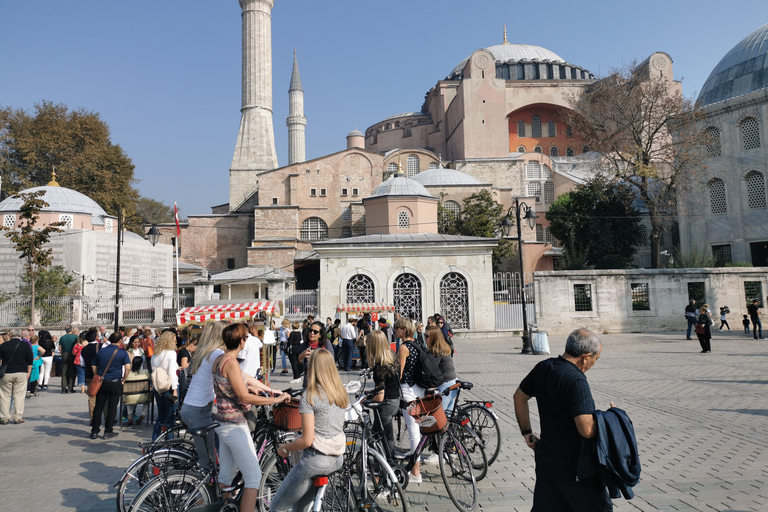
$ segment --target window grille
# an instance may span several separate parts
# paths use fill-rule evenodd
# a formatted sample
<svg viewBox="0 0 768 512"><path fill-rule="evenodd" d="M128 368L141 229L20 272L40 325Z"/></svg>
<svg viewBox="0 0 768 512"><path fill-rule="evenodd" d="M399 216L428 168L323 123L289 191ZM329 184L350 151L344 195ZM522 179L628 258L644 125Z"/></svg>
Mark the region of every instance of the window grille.
<svg viewBox="0 0 768 512"><path fill-rule="evenodd" d="M553 178L553 174L551 169L547 165L543 165L542 168L543 179L552 180Z"/></svg>
<svg viewBox="0 0 768 512"><path fill-rule="evenodd" d="M541 137L542 135L541 120L539 115L534 114L532 118L532 137Z"/></svg>
<svg viewBox="0 0 768 512"><path fill-rule="evenodd" d="M393 291L392 295L395 308L395 311L403 317L412 318L417 321L421 321L422 317L422 295L421 282L415 275L408 273L398 275L393 284Z"/></svg>
<svg viewBox="0 0 768 512"><path fill-rule="evenodd" d="M387 173L391 174L395 174L397 172L398 168L397 164L395 163L389 163L387 167Z"/></svg>
<svg viewBox="0 0 768 512"><path fill-rule="evenodd" d="M708 157L721 156L721 149L720 130L715 127L710 127L705 130L706 142L706 153Z"/></svg>
<svg viewBox="0 0 768 512"><path fill-rule="evenodd" d="M713 214L727 213L727 207L725 189L725 185L722 179L716 178L710 181L709 187L711 210L712 215Z"/></svg>
<svg viewBox="0 0 768 512"><path fill-rule="evenodd" d="M762 173L755 171L751 171L746 177L748 204L749 209L759 209L766 208L766 196L764 178Z"/></svg>
<svg viewBox="0 0 768 512"><path fill-rule="evenodd" d="M358 196L359 194L359 189L357 188L353 188L352 191L352 196Z"/></svg>
<svg viewBox="0 0 768 512"><path fill-rule="evenodd" d="M347 303L370 303L375 302L375 293L374 284L371 278L362 274L357 274L348 281L346 288L347 292Z"/></svg>
<svg viewBox="0 0 768 512"><path fill-rule="evenodd" d="M750 245L751 261L753 265L757 267L761 267L768 266L768 241L760 241L758 242L751 242Z"/></svg>
<svg viewBox="0 0 768 512"><path fill-rule="evenodd" d="M544 231L544 241L549 244L556 247L559 246L559 243L552 233L549 227L546 227Z"/></svg>
<svg viewBox="0 0 768 512"><path fill-rule="evenodd" d="M519 120L517 126L517 135L522 138L526 136L525 133L525 123L523 120Z"/></svg>
<svg viewBox="0 0 768 512"><path fill-rule="evenodd" d="M632 311L646 311L650 310L649 291L649 287L648 283L631 283L631 291Z"/></svg>
<svg viewBox="0 0 768 512"><path fill-rule="evenodd" d="M141 273L140 268L132 268L131 271L131 285L137 286L136 285L141 285Z"/></svg>
<svg viewBox="0 0 768 512"><path fill-rule="evenodd" d="M432 162L428 165L428 169L437 169L439 167L437 162Z"/></svg>
<svg viewBox="0 0 768 512"><path fill-rule="evenodd" d="M342 229L342 236L343 238L350 237L352 236L351 229L351 227L347 226L343 226Z"/></svg>
<svg viewBox="0 0 768 512"><path fill-rule="evenodd" d="M566 151L566 156L568 157L572 157L574 156L574 152L572 148L570 147L568 147Z"/></svg>
<svg viewBox="0 0 768 512"><path fill-rule="evenodd" d="M443 221L450 221L457 220L460 215L460 206L458 202L450 200L443 202L442 206L444 218Z"/></svg>
<svg viewBox="0 0 768 512"><path fill-rule="evenodd" d="M300 232L301 240L307 241L322 240L328 238L328 230L327 225L323 219L316 217L310 217L303 221Z"/></svg>
<svg viewBox="0 0 768 512"><path fill-rule="evenodd" d="M343 196L348 196L348 188L342 188L341 191L340 195Z"/></svg>
<svg viewBox="0 0 768 512"><path fill-rule="evenodd" d="M111 219L105 219L105 232L110 233L112 233L113 229L113 220Z"/></svg>
<svg viewBox="0 0 768 512"><path fill-rule="evenodd" d="M554 121L549 121L548 124L548 136L551 137L556 137L556 125Z"/></svg>
<svg viewBox="0 0 768 512"><path fill-rule="evenodd" d="M539 162L535 161L529 161L526 165L526 179L540 179L541 174L540 170L540 166Z"/></svg>
<svg viewBox="0 0 768 512"><path fill-rule="evenodd" d="M14 214L6 214L8 215L4 215L3 226L7 229L14 229L15 227L16 219L16 215Z"/></svg>
<svg viewBox="0 0 768 512"><path fill-rule="evenodd" d="M407 177L410 178L414 177L415 175L419 173L419 158L415 155L410 155L407 159Z"/></svg>
<svg viewBox="0 0 768 512"><path fill-rule="evenodd" d="M687 282L688 296L688 300L694 300L697 305L702 305L706 303L705 288L705 282Z"/></svg>
<svg viewBox="0 0 768 512"><path fill-rule="evenodd" d="M756 298L758 301L758 305L760 308L764 307L762 288L762 283L759 281L745 281L744 286L746 305L751 305Z"/></svg>
<svg viewBox="0 0 768 512"><path fill-rule="evenodd" d="M536 224L535 228L536 232L536 241L539 242L544 242L544 228L541 224Z"/></svg>
<svg viewBox="0 0 768 512"><path fill-rule="evenodd" d="M545 204L552 204L555 199L555 188L553 182L546 182L543 187L544 193L544 200Z"/></svg>
<svg viewBox="0 0 768 512"><path fill-rule="evenodd" d="M440 285L440 310L446 317L452 326L460 328L469 328L469 297L467 280L460 274L455 272L447 273L441 280Z"/></svg>
<svg viewBox="0 0 768 512"><path fill-rule="evenodd" d="M524 146L520 146L517 148L517 152L524 153L526 152L526 148Z"/></svg>
<svg viewBox="0 0 768 512"><path fill-rule="evenodd" d="M536 146L535 148L534 146L534 152L537 153L541 154L542 152L542 148L540 146Z"/></svg>
<svg viewBox="0 0 768 512"><path fill-rule="evenodd" d="M272 199L272 205L278 205L278 198L274 197Z"/></svg>
<svg viewBox="0 0 768 512"><path fill-rule="evenodd" d="M316 197L317 195L317 189L313 188L311 189L310 190L310 196L312 197Z"/></svg>
<svg viewBox="0 0 768 512"><path fill-rule="evenodd" d="M750 117L743 120L741 124L741 129L742 141L744 150L759 148L761 146L760 141L760 132L758 120L752 117Z"/></svg>
<svg viewBox="0 0 768 512"><path fill-rule="evenodd" d="M580 312L592 311L592 302L591 297L592 295L591 284L574 284L574 305L575 311Z"/></svg>
<svg viewBox="0 0 768 512"><path fill-rule="evenodd" d="M558 148L553 146L553 147L550 148L550 156L554 157L558 157L559 156L559 152Z"/></svg>
<svg viewBox="0 0 768 512"><path fill-rule="evenodd" d="M536 197L536 202L540 202L541 200L542 187L540 182L531 182L527 184L527 195L530 197Z"/></svg>
<svg viewBox="0 0 768 512"><path fill-rule="evenodd" d="M325 188L321 188L320 191L320 195L321 197L325 197L327 194L327 190Z"/></svg>
<svg viewBox="0 0 768 512"><path fill-rule="evenodd" d="M407 212L405 211L400 211L398 214L398 228L401 229L408 229L409 227L409 216Z"/></svg>
<svg viewBox="0 0 768 512"><path fill-rule="evenodd" d="M725 266L727 264L732 262L731 246L728 244L724 245L712 245L712 253L715 260L715 265L719 267Z"/></svg>
<svg viewBox="0 0 768 512"><path fill-rule="evenodd" d="M157 269L150 269L150 286L153 288L157 287L158 283L158 273Z"/></svg>
<svg viewBox="0 0 768 512"><path fill-rule="evenodd" d="M640 241L639 245L642 246L649 246L650 244L648 231L647 226L641 224L639 227Z"/></svg>
<svg viewBox="0 0 768 512"><path fill-rule="evenodd" d="M65 214L60 214L59 217L59 221L65 223L63 227L64 228L69 229L73 228L74 219L73 215Z"/></svg>
<svg viewBox="0 0 768 512"><path fill-rule="evenodd" d="M115 266L110 266L108 272L108 277L110 284L114 284L116 281L117 274Z"/></svg>
<svg viewBox="0 0 768 512"><path fill-rule="evenodd" d="M352 219L352 214L351 207L343 207L342 210L341 220L344 221L351 221Z"/></svg>

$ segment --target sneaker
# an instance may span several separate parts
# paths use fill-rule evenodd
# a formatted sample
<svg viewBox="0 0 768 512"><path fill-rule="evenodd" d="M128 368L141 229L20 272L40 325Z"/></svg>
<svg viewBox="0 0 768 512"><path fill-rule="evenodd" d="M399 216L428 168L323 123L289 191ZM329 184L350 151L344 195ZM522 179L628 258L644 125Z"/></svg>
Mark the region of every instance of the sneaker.
<svg viewBox="0 0 768 512"><path fill-rule="evenodd" d="M439 463L439 458L438 454L433 453L427 457L423 457L421 460L422 463L426 465L438 465Z"/></svg>
<svg viewBox="0 0 768 512"><path fill-rule="evenodd" d="M118 436L118 432L117 432L111 431L113 432L105 432L103 437L106 439L113 438Z"/></svg>
<svg viewBox="0 0 768 512"><path fill-rule="evenodd" d="M145 415L143 414L139 416L138 419L135 420L135 424L138 425L140 425L143 421L145 417Z"/></svg>
<svg viewBox="0 0 768 512"><path fill-rule="evenodd" d="M97 439L97 433L95 432L91 432L90 436L89 436L91 440L93 440Z"/></svg>
<svg viewBox="0 0 768 512"><path fill-rule="evenodd" d="M284 374L286 374L290 372L286 369L284 369L279 373Z"/></svg>
<svg viewBox="0 0 768 512"><path fill-rule="evenodd" d="M15 420L14 421L15 424L20 424L26 422L24 421L27 421L22 418L19 418Z"/></svg>
<svg viewBox="0 0 768 512"><path fill-rule="evenodd" d="M289 382L292 383L300 383L302 382L302 378L300 376L299 378L293 379Z"/></svg>
<svg viewBox="0 0 768 512"><path fill-rule="evenodd" d="M410 483L414 483L419 484L417 483L422 483L423 479L421 474L417 475L413 475L410 471L408 474L409 479L408 482Z"/></svg>
<svg viewBox="0 0 768 512"><path fill-rule="evenodd" d="M0 421L0 425L6 425L10 422L9 421L8 419L3 419L1 420Z"/></svg>

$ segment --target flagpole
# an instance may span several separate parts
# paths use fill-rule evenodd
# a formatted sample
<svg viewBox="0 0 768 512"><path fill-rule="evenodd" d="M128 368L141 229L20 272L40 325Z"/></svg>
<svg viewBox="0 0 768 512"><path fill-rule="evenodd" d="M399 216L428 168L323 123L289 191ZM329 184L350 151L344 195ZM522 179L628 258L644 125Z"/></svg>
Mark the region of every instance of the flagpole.
<svg viewBox="0 0 768 512"><path fill-rule="evenodd" d="M175 292L176 298L175 302L177 311L181 309L180 301L179 284L179 259L180 239L179 241L180 233L180 227L178 214L178 210L175 200L174 202L174 214L176 226L176 242L174 248L176 260L176 290Z"/></svg>

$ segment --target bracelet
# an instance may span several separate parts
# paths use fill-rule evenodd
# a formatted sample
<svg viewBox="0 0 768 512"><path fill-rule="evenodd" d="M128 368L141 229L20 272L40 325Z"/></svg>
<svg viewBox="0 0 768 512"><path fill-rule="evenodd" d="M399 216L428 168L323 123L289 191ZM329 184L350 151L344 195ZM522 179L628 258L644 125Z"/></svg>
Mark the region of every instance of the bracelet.
<svg viewBox="0 0 768 512"><path fill-rule="evenodd" d="M531 434L532 434L532 429L529 428L529 429L522 431L521 430L521 435L525 436Z"/></svg>

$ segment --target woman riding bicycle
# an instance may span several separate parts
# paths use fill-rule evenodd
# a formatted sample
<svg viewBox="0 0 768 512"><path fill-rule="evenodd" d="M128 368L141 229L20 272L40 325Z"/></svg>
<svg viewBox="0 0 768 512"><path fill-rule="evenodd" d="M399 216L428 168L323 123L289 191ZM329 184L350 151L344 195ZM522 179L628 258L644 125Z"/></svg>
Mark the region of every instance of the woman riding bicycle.
<svg viewBox="0 0 768 512"><path fill-rule="evenodd" d="M343 427L348 398L336 368L333 353L323 348L315 349L309 358L306 389L301 398L299 411L301 414L302 436L278 448L278 455L286 457L293 451L304 450L301 459L286 477L277 492L270 506L272 512L299 511L303 512L314 498L313 477L329 474L340 469L342 465L346 442Z"/></svg>
<svg viewBox="0 0 768 512"><path fill-rule="evenodd" d="M437 358L444 382L437 388L441 392L457 382L456 373L454 368L451 348L445 339L440 327L429 327L426 332L428 350ZM442 404L443 408L446 413L453 410L454 405L458 390L452 390L448 396L442 394Z"/></svg>
<svg viewBox="0 0 768 512"><path fill-rule="evenodd" d="M389 405L381 407L376 411L381 421L374 424L374 428L382 430L386 440L387 456L392 459L394 446L393 417L397 412L399 406L400 396L399 364L384 333L379 330L371 332L367 340L367 357L369 366L373 371L373 380L376 387L385 387L382 391L372 398L375 402L388 401Z"/></svg>

